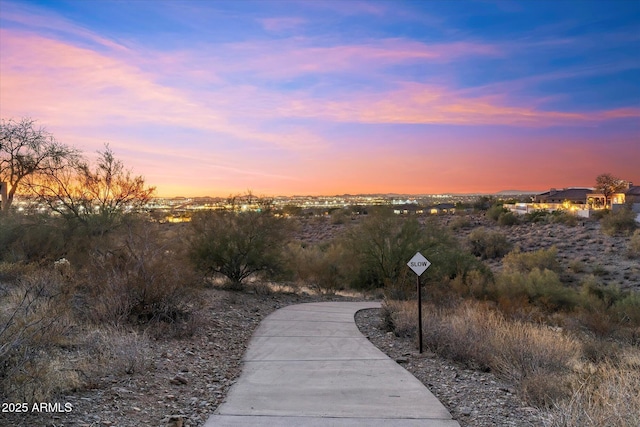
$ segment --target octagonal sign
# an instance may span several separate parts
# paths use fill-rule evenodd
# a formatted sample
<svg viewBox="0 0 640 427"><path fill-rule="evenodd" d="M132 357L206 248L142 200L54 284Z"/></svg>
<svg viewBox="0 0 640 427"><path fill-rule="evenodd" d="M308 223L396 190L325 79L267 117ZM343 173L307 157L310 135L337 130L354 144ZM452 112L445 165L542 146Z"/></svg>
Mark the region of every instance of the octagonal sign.
<svg viewBox="0 0 640 427"><path fill-rule="evenodd" d="M424 273L424 271L432 264L418 251L411 260L406 264L419 276Z"/></svg>

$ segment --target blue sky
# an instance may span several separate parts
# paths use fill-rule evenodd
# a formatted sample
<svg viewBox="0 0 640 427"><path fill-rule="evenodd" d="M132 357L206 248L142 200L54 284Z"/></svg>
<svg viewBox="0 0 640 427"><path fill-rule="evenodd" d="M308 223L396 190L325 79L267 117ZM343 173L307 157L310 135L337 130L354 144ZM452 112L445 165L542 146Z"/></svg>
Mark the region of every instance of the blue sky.
<svg viewBox="0 0 640 427"><path fill-rule="evenodd" d="M591 185L599 173L607 172L640 183L640 1L354 1L102 1L0 1L0 114L3 119L33 117L63 142L77 146L91 155L106 143L163 195L224 195L249 189L259 194L322 194L384 192L430 193L498 191L507 188L542 190L552 187Z"/></svg>

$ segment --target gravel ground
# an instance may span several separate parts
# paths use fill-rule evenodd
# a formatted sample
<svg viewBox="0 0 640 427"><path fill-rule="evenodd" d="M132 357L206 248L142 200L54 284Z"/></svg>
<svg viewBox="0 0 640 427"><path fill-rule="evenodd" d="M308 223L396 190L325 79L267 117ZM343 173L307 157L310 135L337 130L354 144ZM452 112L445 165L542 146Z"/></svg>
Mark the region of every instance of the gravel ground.
<svg viewBox="0 0 640 427"><path fill-rule="evenodd" d="M93 388L58 398L47 413L30 411L25 414L0 412L0 426L95 427L104 426L135 427L139 426L184 427L201 426L223 401L229 389L241 372L241 361L252 333L263 318L278 308L293 304L323 300L354 300L346 297L325 297L279 293L264 295L211 289L204 292L208 303L201 314L199 330L190 338L149 340L147 353L149 370L126 376L104 376ZM523 404L514 393L512 386L498 380L490 374L464 369L427 352L419 354L414 343L407 339L397 337L381 328L379 310L363 310L356 315L357 324L371 342L408 370L428 387L442 402L462 426L540 426L541 422L536 410ZM66 403L72 406L71 412L64 412Z"/></svg>
<svg viewBox="0 0 640 427"><path fill-rule="evenodd" d="M380 309L360 310L356 315L356 322L361 332L382 351L410 372L426 386L443 404L462 427L516 426L521 427L542 426L543 420L541 412L535 408L527 406L515 393L514 386L496 378L493 374L467 369L427 351L419 353L417 343L407 338L397 337L391 332L387 332L381 322Z"/></svg>
<svg viewBox="0 0 640 427"><path fill-rule="evenodd" d="M148 426L165 426L178 427L201 426L223 401L230 386L234 383L241 371L241 361L253 332L262 319L273 311L288 305L307 302L346 299L338 296L326 297L280 293L265 294L233 292L214 289L204 290L205 307L200 314L199 328L193 336L181 339L162 339L145 341L149 347L145 350L147 370L131 375L116 375L99 378L94 388L59 397L46 408L47 412L36 412L30 405L26 413L0 412L0 426L94 427L105 426L131 427Z"/></svg>
<svg viewBox="0 0 640 427"><path fill-rule="evenodd" d="M203 292L204 308L200 314L199 328L193 336L181 339L165 338L144 340L147 369L130 375L107 375L96 380L91 388L60 397L38 412L32 407L27 407L27 413L19 413L5 401L0 412L0 426L48 427L149 426L176 427L201 426L220 404L241 371L241 360L254 329L266 315L286 305L330 299L341 300L345 298L258 292L243 293L209 289ZM437 396L462 426L541 426L543 414L525 404L515 395L514 386L495 378L492 374L469 370L427 352L419 354L414 343L407 339L396 337L381 327L379 313L374 309L357 314L357 324L372 343L411 372ZM626 257L628 238L603 236L595 221L576 226L525 224L509 228L499 228L480 218L477 225L485 225L499 230L524 251L557 246L561 263L566 267L571 263L582 267L572 275L577 283L584 275L597 274L598 278L626 289L640 289L640 268L637 260ZM319 242L344 232L351 224L314 223L300 231L302 241ZM462 240L470 230L464 230L459 233ZM491 267L498 271L501 266L496 261Z"/></svg>

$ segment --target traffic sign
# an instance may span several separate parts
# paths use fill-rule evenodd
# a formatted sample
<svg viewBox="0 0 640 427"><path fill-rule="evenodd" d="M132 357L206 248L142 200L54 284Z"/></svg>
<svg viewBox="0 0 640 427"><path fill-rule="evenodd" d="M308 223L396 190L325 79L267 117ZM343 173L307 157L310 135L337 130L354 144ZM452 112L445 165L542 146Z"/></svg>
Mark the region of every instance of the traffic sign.
<svg viewBox="0 0 640 427"><path fill-rule="evenodd" d="M411 260L406 264L419 276L424 273L431 264L420 252L417 252Z"/></svg>

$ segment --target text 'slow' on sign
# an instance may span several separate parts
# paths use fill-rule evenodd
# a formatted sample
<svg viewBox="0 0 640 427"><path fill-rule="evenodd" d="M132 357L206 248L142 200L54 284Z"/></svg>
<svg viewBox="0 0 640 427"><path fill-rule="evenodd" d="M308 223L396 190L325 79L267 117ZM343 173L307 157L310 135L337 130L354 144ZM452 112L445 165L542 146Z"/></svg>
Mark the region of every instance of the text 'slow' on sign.
<svg viewBox="0 0 640 427"><path fill-rule="evenodd" d="M416 255L406 264L419 276L432 264L418 251Z"/></svg>

